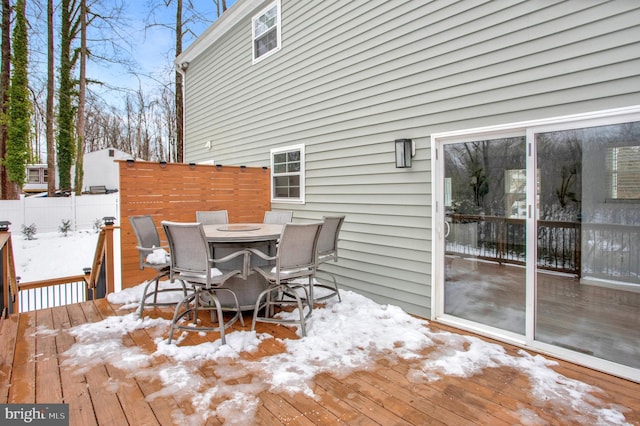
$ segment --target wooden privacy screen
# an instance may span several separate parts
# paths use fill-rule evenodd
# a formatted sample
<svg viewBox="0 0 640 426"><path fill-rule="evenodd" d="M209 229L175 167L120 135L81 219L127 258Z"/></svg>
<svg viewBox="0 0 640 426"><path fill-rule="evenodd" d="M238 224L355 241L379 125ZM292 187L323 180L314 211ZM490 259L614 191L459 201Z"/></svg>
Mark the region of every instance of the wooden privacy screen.
<svg viewBox="0 0 640 426"><path fill-rule="evenodd" d="M132 163L118 160L120 175L120 209L122 276L122 289L132 287L156 276L154 270L139 270L138 253L136 249L137 240L127 217L139 215L152 215L158 228L161 240L166 239L160 224L162 220L189 222L195 222L195 212L199 210L228 210L229 223L262 222L265 211L270 210L270 173L268 169L248 167L193 165L178 163L163 164L137 161Z"/></svg>

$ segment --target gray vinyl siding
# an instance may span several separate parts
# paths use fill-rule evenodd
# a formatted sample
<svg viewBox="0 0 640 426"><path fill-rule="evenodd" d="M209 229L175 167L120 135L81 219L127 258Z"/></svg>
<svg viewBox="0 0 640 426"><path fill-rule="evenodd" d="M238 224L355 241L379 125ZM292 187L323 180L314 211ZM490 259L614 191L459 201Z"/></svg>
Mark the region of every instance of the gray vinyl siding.
<svg viewBox="0 0 640 426"><path fill-rule="evenodd" d="M429 317L431 304L431 228L432 202L430 134L441 132L543 118L640 104L640 2L635 0L597 1L589 0L555 1L420 1L416 0L308 1L282 0L282 50L254 65L251 61L251 12L200 54L187 58L190 63L186 76L185 162L213 160L224 165L269 166L269 153L272 148L304 143L306 151L306 204L273 204L274 209L293 209L296 221L316 220L327 214L346 214L340 245L340 260L335 268L343 288L354 289L378 301L398 305L415 314ZM408 137L416 140L417 150L412 169L395 169L393 140ZM272 2L255 2L255 13ZM240 0L227 13L247 1ZM211 139L211 151L204 146Z"/></svg>

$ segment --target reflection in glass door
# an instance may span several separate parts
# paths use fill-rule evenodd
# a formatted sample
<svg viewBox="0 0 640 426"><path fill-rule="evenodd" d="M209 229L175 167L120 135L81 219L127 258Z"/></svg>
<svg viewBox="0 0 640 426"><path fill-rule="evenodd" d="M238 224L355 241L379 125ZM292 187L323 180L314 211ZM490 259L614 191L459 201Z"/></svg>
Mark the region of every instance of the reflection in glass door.
<svg viewBox="0 0 640 426"><path fill-rule="evenodd" d="M537 167L540 172L540 203L537 224L537 251L535 339L550 344L636 368L640 366L640 122L629 123L540 133L535 134L537 150Z"/></svg>
<svg viewBox="0 0 640 426"><path fill-rule="evenodd" d="M504 330L520 334L525 334L526 244L526 161L525 136L485 140L478 140L444 145L444 178L445 230L444 313Z"/></svg>

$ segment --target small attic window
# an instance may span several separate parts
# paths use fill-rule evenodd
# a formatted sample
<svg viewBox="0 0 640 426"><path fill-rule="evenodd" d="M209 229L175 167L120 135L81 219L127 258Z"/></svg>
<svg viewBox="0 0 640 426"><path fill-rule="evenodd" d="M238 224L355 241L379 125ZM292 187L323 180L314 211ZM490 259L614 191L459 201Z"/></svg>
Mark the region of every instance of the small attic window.
<svg viewBox="0 0 640 426"><path fill-rule="evenodd" d="M270 5L252 18L253 62L255 63L276 52L280 49L281 44L280 5L279 0Z"/></svg>
<svg viewBox="0 0 640 426"><path fill-rule="evenodd" d="M113 149L109 149L108 152L108 156L110 157L114 157L115 155L115 150Z"/></svg>

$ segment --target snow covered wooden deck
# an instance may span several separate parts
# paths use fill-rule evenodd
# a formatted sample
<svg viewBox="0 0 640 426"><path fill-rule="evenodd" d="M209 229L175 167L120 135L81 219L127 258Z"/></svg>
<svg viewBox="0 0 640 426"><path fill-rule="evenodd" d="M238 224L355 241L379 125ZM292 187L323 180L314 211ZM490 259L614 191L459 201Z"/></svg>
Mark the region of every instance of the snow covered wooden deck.
<svg viewBox="0 0 640 426"><path fill-rule="evenodd" d="M435 323L424 325L423 338L434 343L412 349L407 338L393 350L374 350L359 344L350 349L354 366L333 364L332 354L312 335L307 337L316 357L304 353L292 328L259 323L258 334L267 333L278 338L255 339L248 316L244 328L236 324L233 329L247 331L228 336L228 348L219 346L219 334L188 334L177 346L164 344L170 310L145 310L148 320L136 322L132 311L103 299L10 316L0 322L0 403L69 403L70 425L139 425L208 424L321 425L344 424L379 425L474 424L501 425L524 424L640 424L640 385L563 361L552 363L530 353L526 356L517 348L476 337ZM320 308L312 327L327 326ZM458 372L448 367L476 368L472 371ZM335 322L336 332L344 325ZM305 370L317 372L305 376Z"/></svg>

